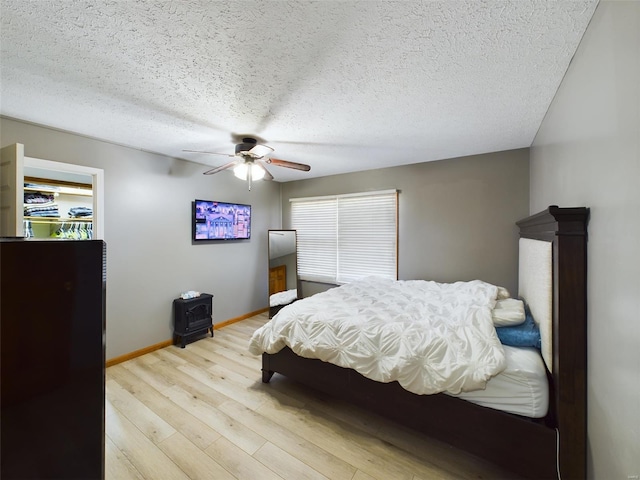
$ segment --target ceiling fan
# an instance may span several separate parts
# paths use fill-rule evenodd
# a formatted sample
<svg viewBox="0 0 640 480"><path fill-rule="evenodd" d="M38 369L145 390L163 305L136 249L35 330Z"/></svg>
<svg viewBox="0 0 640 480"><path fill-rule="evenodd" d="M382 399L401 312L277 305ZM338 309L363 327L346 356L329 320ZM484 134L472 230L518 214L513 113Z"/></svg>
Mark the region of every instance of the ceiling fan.
<svg viewBox="0 0 640 480"><path fill-rule="evenodd" d="M234 160L228 163L203 172L206 176L225 170L233 168L234 175L243 180L247 180L249 190L251 190L252 181L261 179L270 180L274 178L266 168L265 164L305 171L310 171L310 165L273 158L269 156L274 149L266 145L258 143L257 139L250 137L243 137L241 143L235 144L235 154L227 154L214 152L190 150L183 150L186 152L220 155L235 158Z"/></svg>

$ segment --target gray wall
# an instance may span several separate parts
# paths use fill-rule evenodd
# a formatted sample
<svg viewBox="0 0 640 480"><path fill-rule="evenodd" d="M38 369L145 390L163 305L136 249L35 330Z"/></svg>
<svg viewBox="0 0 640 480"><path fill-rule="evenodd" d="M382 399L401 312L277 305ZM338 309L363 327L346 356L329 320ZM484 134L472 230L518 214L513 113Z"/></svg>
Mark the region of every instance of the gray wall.
<svg viewBox="0 0 640 480"><path fill-rule="evenodd" d="M599 5L569 69L531 148L531 211L535 212L550 204L565 206L586 206L591 208L588 250L588 407L589 479L625 479L640 474L640 324L638 317L640 306L640 189L638 185L640 178L640 2L617 2L603 1Z"/></svg>
<svg viewBox="0 0 640 480"><path fill-rule="evenodd" d="M444 282L479 279L504 286L515 292L517 288L517 232L516 221L527 216L529 205L528 148L419 164L324 177L282 184L283 228L290 228L290 198L391 189L399 189L399 279L427 279ZM302 293L304 297L323 289L320 285L305 282Z"/></svg>
<svg viewBox="0 0 640 480"><path fill-rule="evenodd" d="M2 118L0 122L0 146L23 142L26 156L101 168L105 171L105 239L107 246L107 360L170 339L172 335L172 300L185 290L194 290L214 294L214 322L220 322L268 307L268 262L267 229L281 227L280 188L276 182L257 182L249 193L247 186L227 171L211 176L202 176L205 166L170 158L8 119ZM191 241L191 202L196 198L252 204L252 235L250 240L193 245Z"/></svg>

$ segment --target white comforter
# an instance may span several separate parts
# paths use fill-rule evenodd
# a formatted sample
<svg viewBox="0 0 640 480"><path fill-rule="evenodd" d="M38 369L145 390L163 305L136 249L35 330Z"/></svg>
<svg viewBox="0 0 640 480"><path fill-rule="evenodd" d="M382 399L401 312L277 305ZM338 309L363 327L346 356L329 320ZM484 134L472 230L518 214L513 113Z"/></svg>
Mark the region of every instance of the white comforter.
<svg viewBox="0 0 640 480"><path fill-rule="evenodd" d="M445 391L454 394L483 388L489 379L503 370L506 364L504 352L496 334L491 315L497 297L498 287L478 280L445 284L422 280L395 281L372 277L335 288L298 301L284 308L269 322L255 332L250 341L249 349L252 354L275 353L287 346L300 356L320 359L342 367L352 368L372 380L383 382L398 381L405 389L418 394L431 394Z"/></svg>

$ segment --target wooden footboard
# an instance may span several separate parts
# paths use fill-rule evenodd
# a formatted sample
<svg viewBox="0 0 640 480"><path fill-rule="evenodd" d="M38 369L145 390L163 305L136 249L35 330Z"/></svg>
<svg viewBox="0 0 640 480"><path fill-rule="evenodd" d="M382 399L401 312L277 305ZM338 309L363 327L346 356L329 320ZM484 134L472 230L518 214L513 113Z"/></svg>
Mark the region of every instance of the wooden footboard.
<svg viewBox="0 0 640 480"><path fill-rule="evenodd" d="M268 382L275 371L303 384L359 406L476 455L525 478L540 479L555 479L556 435L554 429L545 425L544 420L536 421L473 404L464 400L442 394L432 395L416 395L402 388L397 382L381 383L367 379L355 371L336 366L319 360L300 357L286 348L275 354L263 354L263 382Z"/></svg>

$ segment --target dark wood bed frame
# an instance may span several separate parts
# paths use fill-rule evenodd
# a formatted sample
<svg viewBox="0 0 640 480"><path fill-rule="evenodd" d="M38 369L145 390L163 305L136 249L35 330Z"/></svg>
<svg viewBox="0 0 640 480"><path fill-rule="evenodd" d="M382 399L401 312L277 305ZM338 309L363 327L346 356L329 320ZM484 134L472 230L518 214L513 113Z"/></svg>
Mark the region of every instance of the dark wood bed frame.
<svg viewBox="0 0 640 480"><path fill-rule="evenodd" d="M547 210L517 222L521 237L553 242L553 374L548 373L550 385L550 409L545 418L535 420L480 406L445 394L417 395L404 390L397 382L381 383L370 380L352 370L339 367L319 360L300 357L287 348L275 354L263 354L262 381L266 383L277 372L299 382L353 403L483 458L525 478L557 479L559 470L562 480L586 479L586 323L587 313L586 290L587 257L586 251L589 208L561 208L552 205Z"/></svg>

